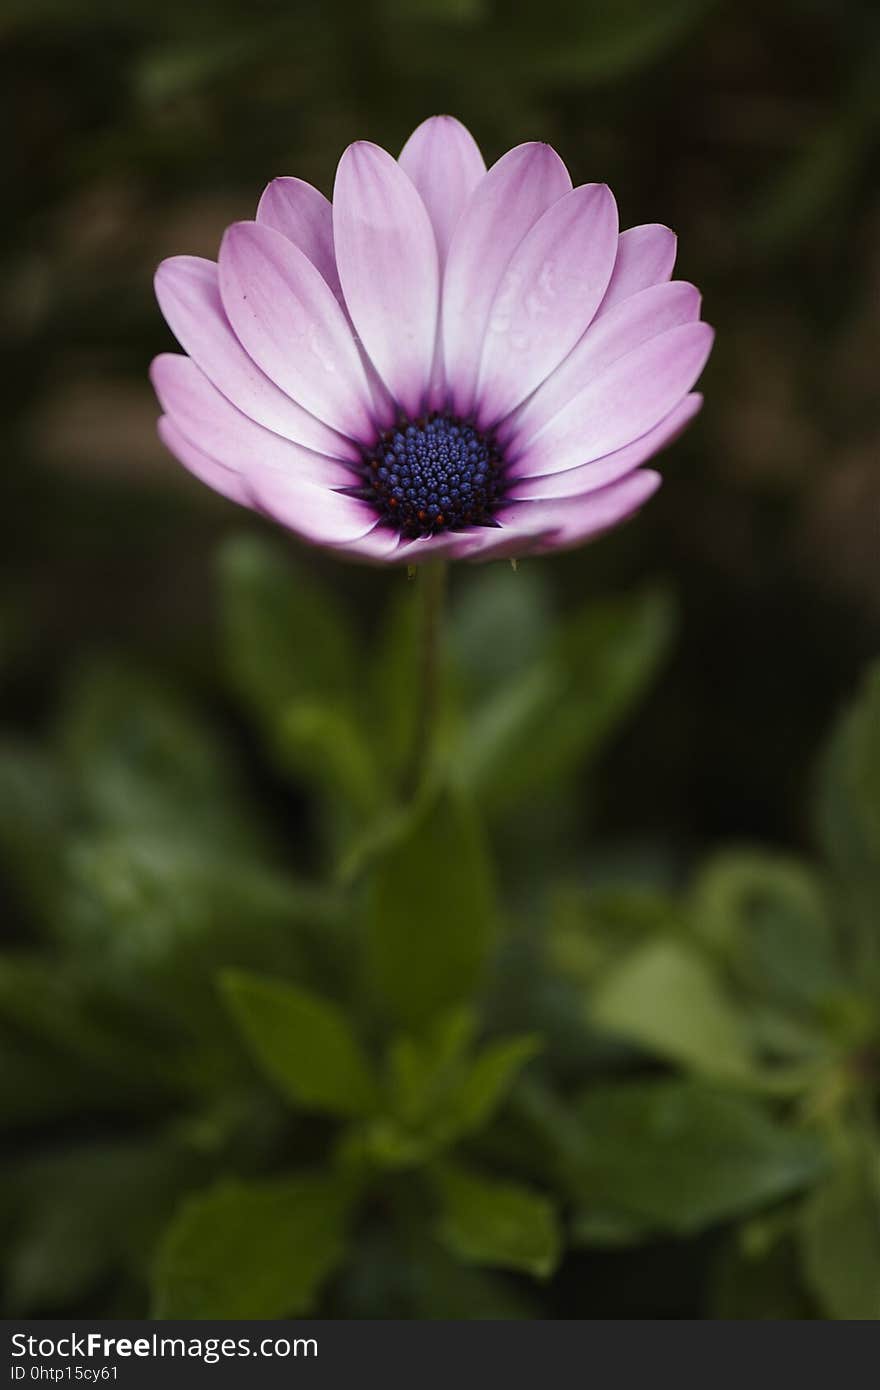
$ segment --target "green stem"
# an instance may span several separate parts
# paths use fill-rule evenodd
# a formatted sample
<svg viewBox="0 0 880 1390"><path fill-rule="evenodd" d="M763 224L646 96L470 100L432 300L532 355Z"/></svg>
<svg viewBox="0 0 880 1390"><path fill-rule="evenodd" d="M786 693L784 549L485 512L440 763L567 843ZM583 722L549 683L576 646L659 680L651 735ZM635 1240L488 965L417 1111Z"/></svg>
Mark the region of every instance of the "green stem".
<svg viewBox="0 0 880 1390"><path fill-rule="evenodd" d="M421 606L418 657L416 712L411 750L403 785L405 798L413 799L419 791L424 778L433 761L440 699L441 667L441 647L443 632L443 616L446 586L446 563L441 561L427 563L420 571L417 578Z"/></svg>

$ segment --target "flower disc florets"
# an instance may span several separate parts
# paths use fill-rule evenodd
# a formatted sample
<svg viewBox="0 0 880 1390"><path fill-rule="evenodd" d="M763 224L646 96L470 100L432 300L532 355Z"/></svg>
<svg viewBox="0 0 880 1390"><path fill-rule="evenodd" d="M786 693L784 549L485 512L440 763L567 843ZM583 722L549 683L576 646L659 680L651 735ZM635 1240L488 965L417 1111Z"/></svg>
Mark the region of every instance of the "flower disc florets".
<svg viewBox="0 0 880 1390"><path fill-rule="evenodd" d="M501 455L491 436L482 433L473 425L444 414L433 414L384 432L373 450L365 455L366 487L362 493L404 537L415 538L468 526L493 524L493 513L503 494L503 471Z"/></svg>

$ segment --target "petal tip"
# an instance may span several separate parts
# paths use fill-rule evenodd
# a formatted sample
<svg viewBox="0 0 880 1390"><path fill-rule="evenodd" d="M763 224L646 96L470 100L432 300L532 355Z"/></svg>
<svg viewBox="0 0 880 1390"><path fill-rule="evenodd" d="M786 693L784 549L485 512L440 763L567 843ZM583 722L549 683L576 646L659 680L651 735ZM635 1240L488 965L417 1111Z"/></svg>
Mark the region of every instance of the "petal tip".
<svg viewBox="0 0 880 1390"><path fill-rule="evenodd" d="M224 250L251 239L258 228L258 224L254 220L242 219L232 223L224 230L220 244L220 255L222 256ZM264 232L272 230L264 227L259 229Z"/></svg>
<svg viewBox="0 0 880 1390"><path fill-rule="evenodd" d="M372 141L363 139L352 142L348 145L340 158L337 172L350 165L358 166L373 165L390 161L396 163L391 155L383 147Z"/></svg>
<svg viewBox="0 0 880 1390"><path fill-rule="evenodd" d="M196 258L185 255L174 255L163 259L156 268L153 277L153 285L155 294L161 305L162 294L177 287L186 276L188 270L192 270L192 263Z"/></svg>
<svg viewBox="0 0 880 1390"><path fill-rule="evenodd" d="M158 395L162 379L168 369L167 364L169 360L174 358L177 355L169 352L165 352L156 355L152 360L148 369L148 375L151 383Z"/></svg>
<svg viewBox="0 0 880 1390"><path fill-rule="evenodd" d="M274 198L282 182L283 176L276 176L268 181L264 187L259 197L255 216L255 220L261 221L261 211L264 211L268 205Z"/></svg>
<svg viewBox="0 0 880 1390"><path fill-rule="evenodd" d="M156 268L153 275L153 286L156 297L161 306L163 293L172 289L180 280L185 270L186 262L193 258L180 255L163 258Z"/></svg>

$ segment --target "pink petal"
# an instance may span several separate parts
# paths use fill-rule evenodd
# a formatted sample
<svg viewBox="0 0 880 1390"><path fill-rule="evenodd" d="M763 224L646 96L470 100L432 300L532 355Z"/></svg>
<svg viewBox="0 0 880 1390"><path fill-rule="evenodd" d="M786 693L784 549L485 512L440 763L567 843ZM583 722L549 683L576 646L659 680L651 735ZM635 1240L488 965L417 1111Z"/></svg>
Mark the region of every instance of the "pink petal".
<svg viewBox="0 0 880 1390"><path fill-rule="evenodd" d="M539 518L531 528L526 523L525 511L517 512L518 526L510 523L515 510L512 506L507 513L507 524L503 526L476 527L460 532L446 532L407 543L399 552L400 558L413 566L430 559L481 561L492 559L514 558L531 552L538 542L552 533L552 525L543 525Z"/></svg>
<svg viewBox="0 0 880 1390"><path fill-rule="evenodd" d="M303 251L319 271L333 292L350 322L337 270L333 238L332 205L319 191L300 179L288 177L274 179L266 188L257 211L257 221L282 233ZM368 360L363 361L371 392L372 412L377 428L386 428L394 421L395 410L386 389Z"/></svg>
<svg viewBox="0 0 880 1390"><path fill-rule="evenodd" d="M247 479L256 501L268 515L313 544L330 547L348 547L355 542L362 543L377 527L378 518L375 509L366 502L325 488L286 472L259 467ZM392 548L397 534L387 531L380 538L380 545Z"/></svg>
<svg viewBox="0 0 880 1390"><path fill-rule="evenodd" d="M399 162L418 190L426 207L433 226L438 249L441 274L453 233L465 205L486 171L482 156L472 136L460 122L449 116L439 116L427 119L413 132L400 155ZM426 404L427 409L444 409L446 405L445 371L443 366L442 333L438 330Z"/></svg>
<svg viewBox="0 0 880 1390"><path fill-rule="evenodd" d="M474 409L479 366L493 299L515 249L540 216L572 187L563 162L549 146L530 142L510 150L492 167L478 185L460 216L450 244L443 285L442 331L443 351L452 408L458 414L466 416Z"/></svg>
<svg viewBox="0 0 880 1390"><path fill-rule="evenodd" d="M331 546L335 555L362 563L378 565L395 565L401 562L399 558L401 537L396 531L377 523L363 536Z"/></svg>
<svg viewBox="0 0 880 1390"><path fill-rule="evenodd" d="M499 513L499 520L511 531L522 535L525 548L518 553L544 553L570 548L604 532L626 520L647 501L660 485L661 476L650 470L639 470L615 483L582 497L544 500L515 504Z"/></svg>
<svg viewBox="0 0 880 1390"><path fill-rule="evenodd" d="M659 224L645 224L625 230L619 237L616 263L603 301L598 312L603 313L621 300L646 288L670 280L676 257L677 238L669 228Z"/></svg>
<svg viewBox="0 0 880 1390"><path fill-rule="evenodd" d="M437 246L427 210L412 182L389 153L368 142L358 142L345 150L337 170L333 209L337 264L349 314L365 349L392 396L409 415L416 415L422 410L434 354L439 303L439 275Z"/></svg>
<svg viewBox="0 0 880 1390"><path fill-rule="evenodd" d="M296 177L277 177L269 183L262 196L256 212L256 222L280 232L305 254L322 276L338 299L342 298L334 252L332 216L332 208L329 200L310 184Z"/></svg>
<svg viewBox="0 0 880 1390"><path fill-rule="evenodd" d="M558 366L582 336L604 295L615 260L618 236L617 208L611 193L605 184L582 185L557 200L538 220L516 248L501 279L490 310L479 373L477 423L485 428L505 415L534 390Z"/></svg>
<svg viewBox="0 0 880 1390"><path fill-rule="evenodd" d="M565 469L604 456L640 438L662 420L692 388L704 366L712 346L713 332L707 324L698 322L671 328L625 355L595 378L534 437L521 456L513 461L512 476L536 476Z"/></svg>
<svg viewBox="0 0 880 1390"><path fill-rule="evenodd" d="M701 409L703 397L698 393L690 393L656 426L634 442L610 454L576 466L540 476L516 478L508 488L507 497L511 500L530 500L547 498L579 496L608 485L630 472L671 444Z"/></svg>
<svg viewBox="0 0 880 1390"><path fill-rule="evenodd" d="M401 563L417 565L433 559L462 559L480 551L488 541L496 539L504 534L498 527L473 527L460 531L446 531L413 540L404 540L395 558Z"/></svg>
<svg viewBox="0 0 880 1390"><path fill-rule="evenodd" d="M247 507L253 507L253 501L246 483L241 475L225 467L193 446L169 417L163 414L158 421L158 432L164 444L189 472L216 492L234 502Z"/></svg>
<svg viewBox="0 0 880 1390"><path fill-rule="evenodd" d="M530 525L524 517L517 526L509 524L501 528L490 530L478 546L460 558L476 563L499 560L524 558L530 555L542 553L540 547L548 541L553 532L553 524L543 523L536 517Z"/></svg>
<svg viewBox="0 0 880 1390"><path fill-rule="evenodd" d="M393 553L399 541L397 534L378 527L375 511L366 503L335 492L289 472L277 471L261 461L255 461L246 478L196 447L169 416L161 416L158 426L162 441L187 469L215 491L235 502L264 512L311 544L344 549L354 557L365 561L380 562Z"/></svg>
<svg viewBox="0 0 880 1390"><path fill-rule="evenodd" d="M685 282L671 282L647 289L623 301L592 324L566 359L529 399L502 424L497 433L499 440L514 456L593 379L635 348L673 327L699 319L701 297L696 288Z"/></svg>
<svg viewBox="0 0 880 1390"><path fill-rule="evenodd" d="M350 441L337 434L285 394L255 364L236 337L225 314L219 292L216 263L193 256L178 256L162 261L155 278L156 295L165 318L183 348L228 400L256 422L310 449L344 458L357 458L357 451Z"/></svg>
<svg viewBox="0 0 880 1390"><path fill-rule="evenodd" d="M196 448L225 467L249 477L257 467L288 473L294 478L309 479L329 487L351 486L357 481L356 476L344 462L312 452L265 429L236 409L210 382L190 358L173 354L162 354L151 365L151 378L163 409L180 431Z"/></svg>
<svg viewBox="0 0 880 1390"><path fill-rule="evenodd" d="M302 251L274 229L254 223L236 223L226 231L219 253L219 283L224 309L241 343L266 374L308 411L339 431L365 443L374 439L370 391L362 362L345 314L321 275Z"/></svg>
<svg viewBox="0 0 880 1390"><path fill-rule="evenodd" d="M484 160L473 137L463 124L451 116L442 115L429 118L420 124L407 140L399 157L399 163L416 187L427 209L436 237L441 267L445 262L453 232L466 202L486 171Z"/></svg>

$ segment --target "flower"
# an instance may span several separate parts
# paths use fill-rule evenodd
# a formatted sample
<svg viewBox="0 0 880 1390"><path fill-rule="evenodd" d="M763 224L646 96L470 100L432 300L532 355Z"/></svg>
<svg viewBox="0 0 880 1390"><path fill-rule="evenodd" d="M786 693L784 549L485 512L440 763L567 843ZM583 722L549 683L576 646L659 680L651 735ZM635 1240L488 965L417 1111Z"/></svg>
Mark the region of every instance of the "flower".
<svg viewBox="0 0 880 1390"><path fill-rule="evenodd" d="M218 262L178 255L162 262L155 279L159 306L186 355L162 354L152 363L152 379L163 410L160 437L185 467L222 495L274 518L307 541L369 562L414 564L433 556L481 560L574 547L632 515L659 486L659 475L640 466L673 439L700 409L701 397L691 391L711 351L712 329L700 319L700 293L689 283L670 280L677 241L669 228L651 224L619 232L615 199L603 183L574 187L560 157L547 144L527 143L510 150L487 171L475 140L458 120L439 115L418 126L397 160L375 144L360 141L347 148L338 166L332 203L300 178L278 177L266 187L253 222L234 223L223 236Z"/></svg>

